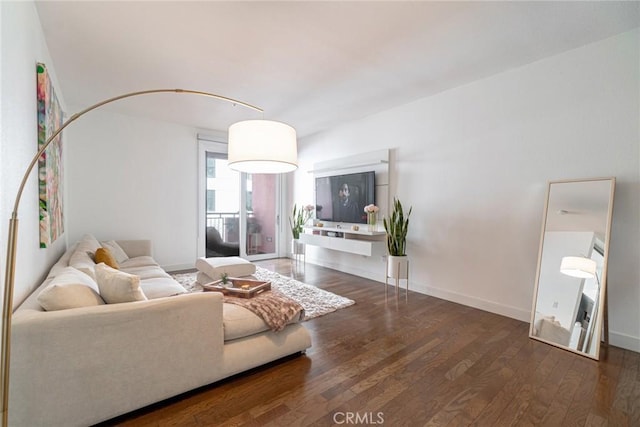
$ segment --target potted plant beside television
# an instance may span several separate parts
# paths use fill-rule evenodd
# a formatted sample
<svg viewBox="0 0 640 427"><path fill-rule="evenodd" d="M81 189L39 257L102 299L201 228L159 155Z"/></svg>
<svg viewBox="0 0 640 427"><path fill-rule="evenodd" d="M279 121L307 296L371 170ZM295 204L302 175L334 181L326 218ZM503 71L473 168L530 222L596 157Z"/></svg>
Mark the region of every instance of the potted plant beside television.
<svg viewBox="0 0 640 427"><path fill-rule="evenodd" d="M393 207L391 214L388 218L383 218L383 223L386 234L386 240L388 252L387 267L387 277L398 279L408 279L408 257L406 253L406 242L410 216L412 211L412 207L405 213L402 204L398 199L394 198Z"/></svg>
<svg viewBox="0 0 640 427"><path fill-rule="evenodd" d="M304 243L299 242L299 238L304 229L306 222L311 218L314 207L311 205L302 206L299 208L294 203L292 214L289 218L290 226L293 238L292 243L292 253L295 255L300 254L304 254Z"/></svg>

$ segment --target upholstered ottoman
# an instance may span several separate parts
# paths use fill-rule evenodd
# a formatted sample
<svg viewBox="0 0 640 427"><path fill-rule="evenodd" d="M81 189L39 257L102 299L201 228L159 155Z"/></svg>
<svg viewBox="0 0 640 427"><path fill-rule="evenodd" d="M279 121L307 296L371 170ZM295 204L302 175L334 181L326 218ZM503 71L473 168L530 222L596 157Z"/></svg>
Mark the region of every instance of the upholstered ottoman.
<svg viewBox="0 0 640 427"><path fill-rule="evenodd" d="M196 260L195 266L198 271L196 279L197 283L204 284L219 280L224 273L229 277L239 277L248 276L254 274L256 270L255 265L244 259L237 257L217 257L207 258L201 257Z"/></svg>

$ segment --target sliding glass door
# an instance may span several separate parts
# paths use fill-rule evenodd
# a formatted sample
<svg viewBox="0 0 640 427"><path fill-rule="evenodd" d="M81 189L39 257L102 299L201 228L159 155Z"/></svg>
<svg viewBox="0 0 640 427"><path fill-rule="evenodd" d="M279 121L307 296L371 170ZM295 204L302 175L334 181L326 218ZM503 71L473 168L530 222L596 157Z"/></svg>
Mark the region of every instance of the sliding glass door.
<svg viewBox="0 0 640 427"><path fill-rule="evenodd" d="M251 174L239 173L230 169L227 164L226 144L200 140L200 186L201 192L200 227L198 249L199 256L213 257L238 256L252 260L271 258L276 257L278 253L277 245L279 232L277 212L280 198L280 187L277 174Z"/></svg>
<svg viewBox="0 0 640 427"><path fill-rule="evenodd" d="M244 195L244 205L246 209L244 213L245 234L244 238L246 254L255 259L274 258L277 254L276 244L278 240L277 213L278 190L277 175L271 174L241 174L241 185Z"/></svg>
<svg viewBox="0 0 640 427"><path fill-rule="evenodd" d="M240 203L239 178L238 173L231 170L227 167L226 154L207 151L205 154L206 158L206 181L205 193L206 197L205 218L205 247L206 257L240 256Z"/></svg>

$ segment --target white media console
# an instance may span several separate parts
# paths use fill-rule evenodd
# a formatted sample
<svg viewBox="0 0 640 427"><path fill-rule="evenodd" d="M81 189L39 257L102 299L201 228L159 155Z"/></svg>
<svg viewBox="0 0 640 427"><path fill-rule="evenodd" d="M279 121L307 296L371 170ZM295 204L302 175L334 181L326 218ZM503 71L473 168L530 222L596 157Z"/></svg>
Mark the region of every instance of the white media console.
<svg viewBox="0 0 640 427"><path fill-rule="evenodd" d="M353 230L350 225L323 227L305 227L305 232L300 235L300 242L307 244L334 250L367 256L373 256L384 255L386 252L386 233L383 231L369 231L367 224L359 225L360 230Z"/></svg>

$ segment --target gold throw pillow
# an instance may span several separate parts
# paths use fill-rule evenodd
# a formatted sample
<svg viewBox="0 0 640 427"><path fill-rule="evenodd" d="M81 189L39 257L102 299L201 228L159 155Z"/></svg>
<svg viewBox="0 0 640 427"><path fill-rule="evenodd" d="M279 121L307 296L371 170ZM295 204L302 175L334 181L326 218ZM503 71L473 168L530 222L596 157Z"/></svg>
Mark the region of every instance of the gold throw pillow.
<svg viewBox="0 0 640 427"><path fill-rule="evenodd" d="M119 265L112 254L107 248L101 247L96 250L94 259L96 264L103 263L114 269L119 269Z"/></svg>

